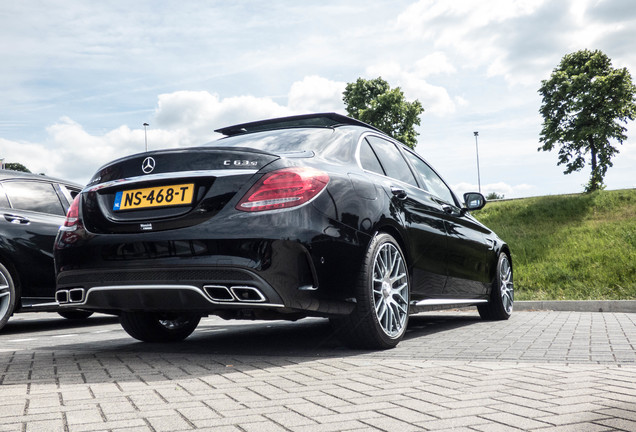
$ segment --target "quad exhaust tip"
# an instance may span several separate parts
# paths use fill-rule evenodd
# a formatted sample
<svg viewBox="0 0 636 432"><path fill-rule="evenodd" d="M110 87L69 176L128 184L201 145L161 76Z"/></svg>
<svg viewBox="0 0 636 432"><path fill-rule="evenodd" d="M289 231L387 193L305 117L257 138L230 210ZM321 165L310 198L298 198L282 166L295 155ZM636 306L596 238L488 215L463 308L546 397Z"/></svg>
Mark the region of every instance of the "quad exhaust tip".
<svg viewBox="0 0 636 432"><path fill-rule="evenodd" d="M85 292L84 288L75 288L68 290L63 290L57 291L55 297L57 302L61 304L68 303L80 303L84 301L85 296Z"/></svg>
<svg viewBox="0 0 636 432"><path fill-rule="evenodd" d="M230 287L219 285L205 285L203 288L207 295L214 301L228 303L236 302L243 303L259 303L266 302L267 300L260 290L254 287L248 286L234 286Z"/></svg>
<svg viewBox="0 0 636 432"><path fill-rule="evenodd" d="M262 293L259 289L249 286L233 286L229 287L220 285L207 285L202 288L208 296L215 302L232 303L263 303L267 301L266 297ZM69 290L60 290L56 292L55 299L59 304L80 303L85 300L86 292L84 288L74 288Z"/></svg>

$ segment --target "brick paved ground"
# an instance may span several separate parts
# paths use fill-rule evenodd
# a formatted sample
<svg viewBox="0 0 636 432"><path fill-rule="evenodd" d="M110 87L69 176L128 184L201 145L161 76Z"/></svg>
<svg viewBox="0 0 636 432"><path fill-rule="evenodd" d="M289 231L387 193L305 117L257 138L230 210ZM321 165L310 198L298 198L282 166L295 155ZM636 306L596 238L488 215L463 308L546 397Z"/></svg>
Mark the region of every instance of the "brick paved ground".
<svg viewBox="0 0 636 432"><path fill-rule="evenodd" d="M183 343L167 345L137 343L128 337L112 319L85 327L37 324L34 313L25 318L16 317L0 335L0 431L259 431L462 431L530 430L535 431L636 431L636 313L516 312L509 322L481 322L475 312L448 312L413 316L408 336L396 349L380 352L350 351L339 345L323 320L307 320L296 323L229 323L213 318L205 319L193 336Z"/></svg>

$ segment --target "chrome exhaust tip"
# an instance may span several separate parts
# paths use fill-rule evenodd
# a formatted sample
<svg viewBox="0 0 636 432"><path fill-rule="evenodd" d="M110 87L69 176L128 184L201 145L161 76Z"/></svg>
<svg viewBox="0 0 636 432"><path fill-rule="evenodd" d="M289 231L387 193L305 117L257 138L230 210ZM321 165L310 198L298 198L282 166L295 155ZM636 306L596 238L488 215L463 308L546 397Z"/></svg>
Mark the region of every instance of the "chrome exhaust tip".
<svg viewBox="0 0 636 432"><path fill-rule="evenodd" d="M232 293L239 302L259 303L267 301L265 297L257 288L248 286L234 286L230 288Z"/></svg>
<svg viewBox="0 0 636 432"><path fill-rule="evenodd" d="M236 300L234 296L226 286L214 285L207 285L202 288L208 296L214 301L221 302L232 302Z"/></svg>
<svg viewBox="0 0 636 432"><path fill-rule="evenodd" d="M57 291L55 297L56 301L61 304L70 302L69 301L69 291L67 290L60 290L62 291Z"/></svg>
<svg viewBox="0 0 636 432"><path fill-rule="evenodd" d="M69 301L72 303L78 303L83 301L84 300L85 290L82 288L75 288L70 290L69 291Z"/></svg>

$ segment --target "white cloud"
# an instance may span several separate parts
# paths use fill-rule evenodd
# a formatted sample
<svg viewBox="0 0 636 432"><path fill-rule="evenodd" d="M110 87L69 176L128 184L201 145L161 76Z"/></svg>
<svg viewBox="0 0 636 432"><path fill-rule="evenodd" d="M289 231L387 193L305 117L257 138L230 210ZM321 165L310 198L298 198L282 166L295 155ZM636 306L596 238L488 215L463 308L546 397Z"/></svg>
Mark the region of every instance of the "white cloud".
<svg viewBox="0 0 636 432"><path fill-rule="evenodd" d="M259 15L250 12L243 2L223 4L195 0L180 5L144 0L134 10L109 2L84 2L69 0L47 8L36 2L0 2L0 38L5 42L0 51L10 68L1 68L0 109L0 158L23 163L33 170L85 182L96 167L112 158L144 150L143 122L148 122L149 149L199 144L215 139L214 129L236 123L313 111L343 111L341 92L346 82L382 75L392 87L400 86L408 100L419 99L424 106L418 146L450 182L476 181L473 131L479 130L482 181L512 185L537 185L530 193L580 191L587 174L564 176L555 154L537 152L540 124L538 87L565 54L582 48L601 49L611 57L614 65L636 73L636 9L629 0L487 0L415 0L302 3L288 1L258 2ZM608 188L633 186L634 145L636 138L632 132L608 173Z"/></svg>
<svg viewBox="0 0 636 432"><path fill-rule="evenodd" d="M0 139L0 152L4 157L6 162L20 162L33 172L41 173L64 178L81 183L85 183L99 166L108 161L128 154L143 151L144 140L143 131L133 131L123 126L102 136L94 136L89 134L78 124L69 118L65 117L47 128L47 138L45 143L17 142ZM138 151L130 151L136 147Z"/></svg>
<svg viewBox="0 0 636 432"><path fill-rule="evenodd" d="M325 111L342 111L343 104L341 98L345 83L332 81L318 76L310 76L292 84L287 106L281 105L266 97L242 96L223 98L205 91L180 91L159 95L154 116L145 132L143 128L131 130L128 126L122 126L100 135L90 134L78 123L65 116L46 129L47 135L44 143L17 142L0 138L0 154L5 158L5 162L20 162L32 171L63 178L85 184L94 172L102 165L117 158L144 151L146 132L149 150L200 145L221 137L213 131L222 127L240 123L301 113Z"/></svg>
<svg viewBox="0 0 636 432"><path fill-rule="evenodd" d="M325 78L314 75L306 77L301 81L293 82L288 97L288 106L290 110L300 113L307 112L340 112L344 111L344 104L342 101L342 95L347 83L331 81Z"/></svg>
<svg viewBox="0 0 636 432"><path fill-rule="evenodd" d="M617 46L616 40L630 40L633 35L633 18L627 3L620 6L614 1L572 0L552 2L544 0L491 0L483 2L468 0L445 1L421 0L406 8L397 18L395 28L408 38L425 46L433 46L435 50L444 52L449 64L461 65L463 69L474 70L485 68L489 77L502 76L509 83L515 85L534 85L546 76L564 54L585 48L594 49L604 49L603 45ZM610 12L611 19L606 18Z"/></svg>
<svg viewBox="0 0 636 432"><path fill-rule="evenodd" d="M390 63L377 64L367 67L366 71L366 75L374 78L380 76L389 82L392 87L399 86L404 93L406 100L411 101L417 99L422 103L426 113L443 116L454 112L456 108L455 103L444 87L432 85L421 77L424 75L419 72L424 63L416 63L415 68L406 67L396 62L388 62Z"/></svg>
<svg viewBox="0 0 636 432"><path fill-rule="evenodd" d="M179 146L189 146L201 144L209 141L218 136L214 133L215 129L233 124L281 116L290 115L293 111L276 103L269 98L259 98L251 96L241 96L222 99L217 95L204 91L179 91L174 93L158 95L158 104L155 114L155 129L170 131L177 135Z"/></svg>
<svg viewBox="0 0 636 432"><path fill-rule="evenodd" d="M452 74L456 72L456 68L451 64L445 53L438 51L419 59L415 63L415 67L413 73L420 76L425 77L432 75L443 74Z"/></svg>

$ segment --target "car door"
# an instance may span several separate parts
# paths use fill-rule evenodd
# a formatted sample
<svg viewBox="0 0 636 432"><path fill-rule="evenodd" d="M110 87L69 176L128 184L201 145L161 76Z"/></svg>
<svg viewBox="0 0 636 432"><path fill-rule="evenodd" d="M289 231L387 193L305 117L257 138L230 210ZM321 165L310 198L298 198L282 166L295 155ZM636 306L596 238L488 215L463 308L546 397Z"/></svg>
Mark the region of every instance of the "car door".
<svg viewBox="0 0 636 432"><path fill-rule="evenodd" d="M361 161L377 159L376 171L382 169L382 184L393 205L401 216L407 235L407 252L413 265L412 297L415 301L442 296L447 276L445 253L447 242L444 221L444 213L439 204L435 202L429 194L420 189L412 171L395 144L379 136L368 135L361 144Z"/></svg>
<svg viewBox="0 0 636 432"><path fill-rule="evenodd" d="M440 176L424 161L415 154L409 151L405 151L406 156L418 175L420 183L434 196L434 200L439 204L444 211L444 221L448 236L447 243L446 264L448 277L444 291L444 296L450 298L475 298L486 294L485 282L487 282L486 260L489 247L484 234L490 232L466 212L462 210L455 196Z"/></svg>
<svg viewBox="0 0 636 432"><path fill-rule="evenodd" d="M25 305L51 301L54 297L55 282L54 278L53 247L55 237L59 228L64 222L65 208L56 189L57 185L50 182L31 180L7 180L2 183L2 188L9 205L1 208L0 235L4 250L10 250L10 258L17 270L20 278L22 300Z"/></svg>

